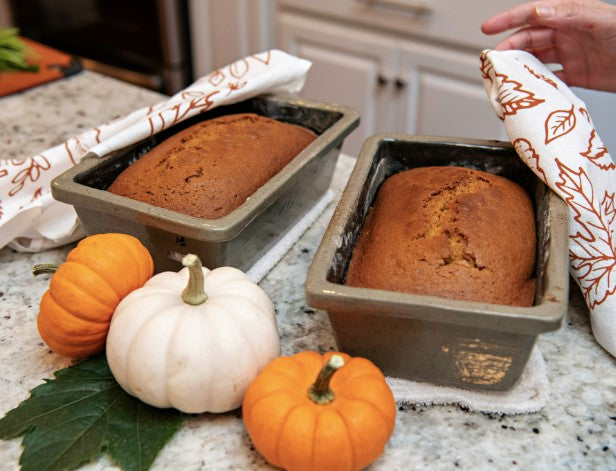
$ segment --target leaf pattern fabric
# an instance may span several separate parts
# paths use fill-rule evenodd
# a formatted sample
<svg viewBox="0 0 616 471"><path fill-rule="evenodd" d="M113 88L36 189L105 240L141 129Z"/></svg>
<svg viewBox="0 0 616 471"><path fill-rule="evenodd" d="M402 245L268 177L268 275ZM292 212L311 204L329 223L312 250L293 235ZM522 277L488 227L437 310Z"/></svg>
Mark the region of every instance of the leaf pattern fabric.
<svg viewBox="0 0 616 471"><path fill-rule="evenodd" d="M523 51L499 51L485 50L480 55L482 77L487 94L497 116L503 120L505 128L519 156L530 169L566 202L569 208L569 246L570 270L581 290L590 311L591 323L595 339L611 354L616 357L616 210L614 198L616 191L616 166L597 133L584 103L560 80L532 55Z"/></svg>
<svg viewBox="0 0 616 471"><path fill-rule="evenodd" d="M215 107L239 102L266 93L296 93L302 88L311 62L274 49L248 56L208 74L168 99L153 106L141 108L128 115L100 125L39 154L24 160L0 159L0 248L7 245L16 250L36 252L69 243L85 236L72 206L53 200L50 191L51 180L84 158L101 156L151 136L181 121Z"/></svg>

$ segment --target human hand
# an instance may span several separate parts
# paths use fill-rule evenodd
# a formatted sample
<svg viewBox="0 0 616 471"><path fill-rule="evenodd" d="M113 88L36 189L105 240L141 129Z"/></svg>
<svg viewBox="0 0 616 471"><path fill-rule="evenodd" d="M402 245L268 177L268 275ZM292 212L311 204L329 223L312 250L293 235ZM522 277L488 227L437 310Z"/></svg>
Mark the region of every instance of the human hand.
<svg viewBox="0 0 616 471"><path fill-rule="evenodd" d="M494 49L499 50L519 49L528 51L545 63L559 63L563 69L554 73L568 85L607 91L616 92L616 6L596 0L544 0L524 3L487 19L482 25L481 30L486 34L496 34L515 28L521 28L499 43Z"/></svg>

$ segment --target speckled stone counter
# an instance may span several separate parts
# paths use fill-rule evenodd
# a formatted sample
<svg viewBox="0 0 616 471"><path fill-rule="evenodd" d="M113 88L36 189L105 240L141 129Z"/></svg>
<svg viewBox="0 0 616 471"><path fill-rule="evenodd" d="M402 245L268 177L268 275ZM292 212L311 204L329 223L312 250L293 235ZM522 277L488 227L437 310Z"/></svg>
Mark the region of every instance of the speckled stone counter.
<svg viewBox="0 0 616 471"><path fill-rule="evenodd" d="M395 431L382 456L369 468L374 470L443 469L489 470L493 469L548 470L561 469L584 470L616 470L616 360L599 347L592 336L586 308L577 287L572 284L569 313L564 326L558 331L540 336L538 344L546 363L551 390L549 402L540 412L513 417L471 412L456 406L406 406L399 408ZM165 97L89 72L0 100L0 127L1 157L17 159L31 156L93 126L140 107L159 101ZM50 352L39 339L35 322L40 298L48 286L49 277L32 278L30 267L37 263L62 261L73 245L36 254L17 253L7 248L0 250L0 417L29 396L29 390L71 362ZM283 355L292 354L305 348L323 352L336 348L326 313L307 307L304 298L304 282L307 270L333 210L332 204L260 284L275 303ZM237 410L226 414L205 414L190 417L156 459L153 469L269 469L268 465L252 447ZM17 469L21 450L20 439L0 442L0 469ZM333 186L338 191L343 187L353 164L351 158L341 158ZM95 470L114 468L105 456L84 468Z"/></svg>

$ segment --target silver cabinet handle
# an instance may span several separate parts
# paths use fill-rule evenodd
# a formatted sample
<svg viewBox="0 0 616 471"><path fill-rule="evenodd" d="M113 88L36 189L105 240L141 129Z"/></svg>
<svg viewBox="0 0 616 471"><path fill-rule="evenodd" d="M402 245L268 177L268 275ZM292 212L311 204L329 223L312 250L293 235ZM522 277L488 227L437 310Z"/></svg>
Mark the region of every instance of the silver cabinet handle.
<svg viewBox="0 0 616 471"><path fill-rule="evenodd" d="M431 13L432 9L427 5L423 3L410 0L356 0L359 2L364 3L369 6L383 6L394 7L398 9L408 10L418 15L426 15Z"/></svg>
<svg viewBox="0 0 616 471"><path fill-rule="evenodd" d="M408 81L404 79L400 78L396 78L394 82L395 86L397 90L401 90L403 89L408 85Z"/></svg>
<svg viewBox="0 0 616 471"><path fill-rule="evenodd" d="M386 76L379 74L377 77L377 82L380 86L384 86L388 84L389 80Z"/></svg>

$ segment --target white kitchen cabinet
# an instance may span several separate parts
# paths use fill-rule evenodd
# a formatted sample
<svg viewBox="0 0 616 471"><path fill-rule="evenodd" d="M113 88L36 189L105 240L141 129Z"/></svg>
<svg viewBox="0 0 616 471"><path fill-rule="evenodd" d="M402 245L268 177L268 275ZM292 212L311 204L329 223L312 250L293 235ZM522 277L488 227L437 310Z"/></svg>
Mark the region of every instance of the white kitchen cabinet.
<svg viewBox="0 0 616 471"><path fill-rule="evenodd" d="M268 50L273 47L275 26L273 23L275 2L271 0L188 0L191 41L193 75L195 79L203 76L210 72L226 65L250 54Z"/></svg>
<svg viewBox="0 0 616 471"><path fill-rule="evenodd" d="M389 80L397 66L397 56L394 42L390 39L320 21L305 18L292 14L280 14L277 19L279 44L281 48L294 55L308 59L313 63L301 94L302 96L323 101L348 105L357 109L361 115L360 126L345 141L345 152L355 155L366 137L378 131L390 130L395 121L395 109L391 106L395 95Z"/></svg>
<svg viewBox="0 0 616 471"><path fill-rule="evenodd" d="M490 107L481 81L478 52L462 51L416 40L404 39L388 33L367 31L366 28L332 22L292 12L280 12L277 19L279 47L295 55L311 60L313 65L302 93L304 97L347 104L358 109L362 120L359 128L345 142L344 152L356 156L365 138L376 132L394 132L497 139L506 139L503 126Z"/></svg>
<svg viewBox="0 0 616 471"><path fill-rule="evenodd" d="M497 118L488 101L479 70L479 59L477 54L442 48L415 41L403 41L400 45L400 67L396 78L398 94L395 98L398 119L393 129L401 132L445 136L468 137L491 139L507 139L502 122Z"/></svg>

